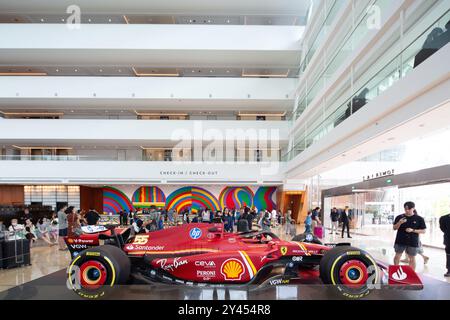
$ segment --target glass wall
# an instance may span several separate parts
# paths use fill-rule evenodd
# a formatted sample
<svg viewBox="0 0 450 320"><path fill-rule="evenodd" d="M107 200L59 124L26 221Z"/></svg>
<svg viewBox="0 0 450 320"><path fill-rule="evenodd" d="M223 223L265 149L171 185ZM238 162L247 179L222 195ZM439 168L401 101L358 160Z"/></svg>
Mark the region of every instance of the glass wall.
<svg viewBox="0 0 450 320"><path fill-rule="evenodd" d="M450 19L450 10L447 2L439 2L440 6L431 6L432 2L424 2L420 4L425 7L422 15L404 21L396 27L377 52L371 62L357 68L350 68L336 86L335 91L317 101L318 94L328 83L328 79L332 76L356 48L360 47L369 31L366 21L369 10L363 10L361 17L346 36L341 45L333 54L326 58L324 70L312 81L300 82L303 86L300 92L297 108L293 112L293 120L297 120L306 108L313 108L309 117L305 122L304 126L298 127L294 135L295 139L292 148L283 156L283 160L290 160L305 149L296 145L308 146L322 138L341 123L407 75L424 60L448 42L444 38L449 38L444 34L445 26ZM378 7L382 16L393 2L387 0L377 0L371 4ZM440 10L446 6L445 12Z"/></svg>
<svg viewBox="0 0 450 320"><path fill-rule="evenodd" d="M51 206L53 210L56 210L58 204L67 204L76 208L80 208L80 186L50 185L29 185L24 187L24 197L25 205L39 204L45 206Z"/></svg>

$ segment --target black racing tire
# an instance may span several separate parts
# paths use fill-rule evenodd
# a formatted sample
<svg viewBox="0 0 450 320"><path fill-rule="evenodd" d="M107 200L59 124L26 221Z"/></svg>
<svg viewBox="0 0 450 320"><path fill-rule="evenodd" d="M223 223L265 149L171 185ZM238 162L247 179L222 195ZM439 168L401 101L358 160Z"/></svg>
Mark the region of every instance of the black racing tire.
<svg viewBox="0 0 450 320"><path fill-rule="evenodd" d="M368 294L372 286L380 282L380 271L375 261L366 251L350 246L337 246L325 253L321 260L319 269L322 282L327 285L336 285L339 290L346 296L350 298L360 298Z"/></svg>
<svg viewBox="0 0 450 320"><path fill-rule="evenodd" d="M107 295L114 286L125 284L128 280L130 276L131 264L127 255L118 247L110 245L105 245L87 249L81 252L72 260L67 271L67 283L70 289L83 298L90 299L99 299Z"/></svg>
<svg viewBox="0 0 450 320"><path fill-rule="evenodd" d="M293 237L291 241L304 242L318 244L322 245L323 244L319 238L312 234L308 234L304 233L303 234L299 234ZM310 240L307 239L307 235L313 236L312 237L312 239Z"/></svg>

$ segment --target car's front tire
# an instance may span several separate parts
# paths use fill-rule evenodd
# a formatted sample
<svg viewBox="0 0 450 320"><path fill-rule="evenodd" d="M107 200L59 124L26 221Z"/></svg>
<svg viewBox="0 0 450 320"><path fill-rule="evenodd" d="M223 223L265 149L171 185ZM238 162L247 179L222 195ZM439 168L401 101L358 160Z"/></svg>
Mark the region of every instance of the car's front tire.
<svg viewBox="0 0 450 320"><path fill-rule="evenodd" d="M81 297L91 299L97 299L106 295L112 287L126 283L129 278L131 266L130 261L126 254L119 247L108 245L101 246L87 249L83 251L73 259L67 270L67 283L70 288Z"/></svg>
<svg viewBox="0 0 450 320"><path fill-rule="evenodd" d="M359 298L367 295L372 287L379 283L379 269L374 259L366 251L350 246L337 246L325 253L320 263L320 277L323 283L329 285L337 285L338 289L348 297L353 298Z"/></svg>

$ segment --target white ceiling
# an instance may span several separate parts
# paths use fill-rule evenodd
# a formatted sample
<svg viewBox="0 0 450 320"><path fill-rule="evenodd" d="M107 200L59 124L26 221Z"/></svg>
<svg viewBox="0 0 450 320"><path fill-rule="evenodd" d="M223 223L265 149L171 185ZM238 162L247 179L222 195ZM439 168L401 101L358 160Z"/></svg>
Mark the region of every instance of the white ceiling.
<svg viewBox="0 0 450 320"><path fill-rule="evenodd" d="M36 0L32 1L26 0L0 0L0 11L4 14L10 13L31 14L60 14L65 13L68 7L75 4L79 6L83 14L149 14L206 15L292 15L306 16L311 2L311 0L207 0L128 0L77 0L76 3L72 0Z"/></svg>
<svg viewBox="0 0 450 320"><path fill-rule="evenodd" d="M306 17L297 15L285 15L281 16L269 15L224 15L220 16L214 15L162 15L140 14L123 15L91 14L83 14L80 18L81 24L182 24L205 25L291 25L302 26L306 25ZM0 23L41 23L62 24L66 22L69 15L65 12L61 14L0 14Z"/></svg>
<svg viewBox="0 0 450 320"><path fill-rule="evenodd" d="M136 66L132 68L128 66L101 66L91 67L75 66L71 67L63 66L44 66L40 67L12 66L0 66L0 75L32 75L63 76L157 76L201 77L259 77L282 77L296 78L300 69L296 68L283 69L281 68L218 68L214 67L186 68L152 67L146 67Z"/></svg>

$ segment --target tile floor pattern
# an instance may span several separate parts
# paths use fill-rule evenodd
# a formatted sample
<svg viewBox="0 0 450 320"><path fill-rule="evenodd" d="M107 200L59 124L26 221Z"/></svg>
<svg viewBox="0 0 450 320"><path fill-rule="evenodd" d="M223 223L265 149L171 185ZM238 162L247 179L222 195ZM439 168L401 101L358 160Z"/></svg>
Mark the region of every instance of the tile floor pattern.
<svg viewBox="0 0 450 320"><path fill-rule="evenodd" d="M67 267L70 261L70 254L66 251L59 251L57 246L50 247L48 246L36 246L31 249L31 266L27 266L10 269L0 269L0 291L6 290L15 286L20 285L33 280L52 273Z"/></svg>
<svg viewBox="0 0 450 320"><path fill-rule="evenodd" d="M57 246L52 247L44 246L40 246L31 248L31 261L32 265L24 267L6 270L4 269L0 270L0 291L3 291L49 274L67 267L70 261L70 257L68 251L59 251ZM395 232L390 233L383 231L370 236L358 235L352 235L353 239L342 238L338 235L330 235L328 229L324 241L325 243L340 242L350 242L355 246L365 249L377 259L386 263L391 263L394 255L393 244L395 236ZM429 248L425 248L425 254L430 257L428 264L424 266L422 258L418 256L417 272L425 274L439 280L446 281L450 283L450 279L443 277L445 270L445 252L443 249ZM286 235L284 226L273 227L273 231L282 238L287 240L293 238ZM297 233L301 233L305 230L303 226L297 224Z"/></svg>

